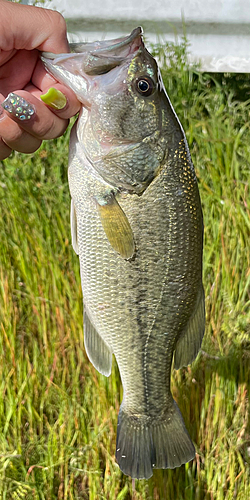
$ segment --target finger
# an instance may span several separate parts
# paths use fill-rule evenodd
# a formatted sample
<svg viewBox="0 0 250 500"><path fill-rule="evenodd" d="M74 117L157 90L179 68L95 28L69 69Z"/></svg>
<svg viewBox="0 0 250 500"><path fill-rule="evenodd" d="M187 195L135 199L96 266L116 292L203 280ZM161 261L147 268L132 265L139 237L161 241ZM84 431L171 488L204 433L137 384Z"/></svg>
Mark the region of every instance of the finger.
<svg viewBox="0 0 250 500"><path fill-rule="evenodd" d="M80 110L81 104L77 99L73 91L67 87L62 84L58 83L54 78L47 73L41 61L38 61L34 72L32 78L32 82L35 88L33 90L31 86L24 88L35 95L40 98L41 93L46 94L51 87L54 88L63 93L66 98L66 103L63 109L59 110L55 109L52 105L52 108L57 115L63 118L70 118L76 114ZM37 89L41 89L41 92L37 91Z"/></svg>
<svg viewBox="0 0 250 500"><path fill-rule="evenodd" d="M11 154L12 150L12 149L7 146L1 138L0 139L0 161L1 161L7 158Z"/></svg>
<svg viewBox="0 0 250 500"><path fill-rule="evenodd" d="M37 98L42 100L44 106L44 103L47 107L48 105L48 109L60 118L65 119L69 119L77 114L81 106L75 95L71 90L59 83L55 83L55 84L42 94L40 90L37 89L30 85L25 88L26 92L27 91Z"/></svg>
<svg viewBox="0 0 250 500"><path fill-rule="evenodd" d="M50 51L56 53L65 52L69 52L69 50L66 33L66 24L64 19L58 12L37 7L18 4L7 1L2 2L0 26L1 30L1 49L8 52L11 48L31 50L36 48L39 50Z"/></svg>
<svg viewBox="0 0 250 500"><path fill-rule="evenodd" d="M56 79L46 71L44 66L41 60L39 58L36 65L36 66L32 75L32 83L36 88L41 90L42 92L53 86L54 86L55 83L58 83Z"/></svg>
<svg viewBox="0 0 250 500"><path fill-rule="evenodd" d="M0 80L1 92L5 97L12 91L17 88L24 88L30 81L31 76L33 73L39 56L39 52L35 50L33 51L19 50L11 59L3 64L1 62L1 57L2 53L0 53Z"/></svg>
<svg viewBox="0 0 250 500"><path fill-rule="evenodd" d="M12 149L7 146L0 135L0 161L1 161L8 157L11 153ZM0 128L1 126L1 122L5 119L5 115L3 111L0 106Z"/></svg>
<svg viewBox="0 0 250 500"><path fill-rule="evenodd" d="M37 150L40 146L42 141L39 139L31 135L27 132L22 129L19 125L5 114L0 121L0 135L1 139L0 148L0 155L5 157L9 156L11 150L15 150L24 153L32 153Z"/></svg>
<svg viewBox="0 0 250 500"><path fill-rule="evenodd" d="M74 116L80 111L81 105L73 92L62 84L57 83L52 88L48 89L46 93L43 93L40 97L43 101L58 117L66 119L70 118ZM62 107L63 102L62 97L64 97L65 101L65 105Z"/></svg>
<svg viewBox="0 0 250 500"><path fill-rule="evenodd" d="M23 90L15 93L11 93L4 101L2 104L6 114L25 131L38 139L53 139L63 134L68 125L68 120L58 117L43 104L41 100L39 100L33 95Z"/></svg>

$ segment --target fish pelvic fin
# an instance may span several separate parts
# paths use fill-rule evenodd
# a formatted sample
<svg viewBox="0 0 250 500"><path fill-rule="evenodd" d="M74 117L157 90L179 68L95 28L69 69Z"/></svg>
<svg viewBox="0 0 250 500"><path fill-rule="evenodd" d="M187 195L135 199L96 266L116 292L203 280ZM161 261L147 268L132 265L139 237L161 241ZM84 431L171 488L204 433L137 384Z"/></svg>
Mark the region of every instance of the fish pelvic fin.
<svg viewBox="0 0 250 500"><path fill-rule="evenodd" d="M202 340L204 335L205 327L205 305L204 290L202 285L197 298L196 308L191 316L185 329L178 340L176 344L174 359L174 368L179 369L192 363L196 357L202 344Z"/></svg>
<svg viewBox="0 0 250 500"><path fill-rule="evenodd" d="M111 374L112 364L112 351L96 330L89 318L85 310L84 311L84 343L86 352L89 359L93 365L99 372L107 377Z"/></svg>
<svg viewBox="0 0 250 500"><path fill-rule="evenodd" d="M103 228L111 246L125 259L128 259L133 257L135 251L135 247L133 233L130 224L126 215L121 208L114 195L111 194L103 199L96 198L97 207L99 215Z"/></svg>
<svg viewBox="0 0 250 500"><path fill-rule="evenodd" d="M154 468L159 469L176 468L193 459L195 455L195 449L187 431L181 414L176 402L172 399L172 405L165 416L154 420L149 417L143 416L136 416L126 413L125 409L121 406L118 419L116 451L116 459L121 470L125 474L138 479L148 479L152 476Z"/></svg>

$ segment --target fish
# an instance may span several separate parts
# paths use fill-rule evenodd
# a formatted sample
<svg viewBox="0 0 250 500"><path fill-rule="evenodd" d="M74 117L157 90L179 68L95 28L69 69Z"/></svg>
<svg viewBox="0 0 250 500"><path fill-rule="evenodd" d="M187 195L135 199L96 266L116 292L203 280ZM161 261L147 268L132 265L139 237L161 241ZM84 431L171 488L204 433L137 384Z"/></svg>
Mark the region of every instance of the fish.
<svg viewBox="0 0 250 500"><path fill-rule="evenodd" d="M157 62L145 47L142 30L139 26L128 36L106 41L74 44L72 54L59 54L43 53L41 57L47 71L74 91L82 106L78 119L71 132L68 175L71 198L71 223L72 245L79 257L84 309L84 340L87 356L96 369L107 378L111 372L113 353L118 365L123 387L123 397L118 416L116 451L116 460L123 473L136 479L149 479L155 469L177 468L195 458L195 448L186 428L180 411L172 395L170 384L172 365L177 369L190 364L198 354L204 333L205 321L204 291L202 281L203 219L197 180L184 131L166 92Z"/></svg>

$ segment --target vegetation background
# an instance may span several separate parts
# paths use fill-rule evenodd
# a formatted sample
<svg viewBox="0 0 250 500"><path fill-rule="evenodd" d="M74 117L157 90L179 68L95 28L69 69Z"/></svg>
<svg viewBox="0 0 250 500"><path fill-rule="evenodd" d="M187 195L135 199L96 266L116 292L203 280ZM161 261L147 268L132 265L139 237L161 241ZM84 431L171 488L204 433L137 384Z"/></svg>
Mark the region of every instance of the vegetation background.
<svg viewBox="0 0 250 500"><path fill-rule="evenodd" d="M123 395L117 365L113 363L112 375L107 379L97 373L86 357L83 344L82 321L82 299L78 260L71 247L69 220L69 194L67 180L67 155L69 132L56 141L46 142L35 155L14 154L0 165L0 462L0 500L7 500L107 500L174 500L225 500L250 498L250 444L249 421L250 355L250 255L249 246L250 224L249 166L250 154L250 81L247 75L206 75L188 67L186 41L178 47L171 45L153 47L159 59L166 88L186 133L198 178L204 214L205 231L204 252L204 281L206 296L207 326L201 354L191 366L173 373L172 389L197 450L196 460L176 470L155 471L150 481L136 481L134 494L130 479L121 473L114 459L118 408Z"/></svg>

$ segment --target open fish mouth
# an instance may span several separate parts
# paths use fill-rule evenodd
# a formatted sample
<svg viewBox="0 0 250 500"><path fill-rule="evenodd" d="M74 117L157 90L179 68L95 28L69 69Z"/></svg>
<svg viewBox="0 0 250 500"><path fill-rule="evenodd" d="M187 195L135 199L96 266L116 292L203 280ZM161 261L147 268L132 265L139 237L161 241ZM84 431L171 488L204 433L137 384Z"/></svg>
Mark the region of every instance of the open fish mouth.
<svg viewBox="0 0 250 500"><path fill-rule="evenodd" d="M142 28L138 27L133 30L130 35L123 37L111 40L86 43L74 43L69 45L73 52L74 53L66 54L55 54L42 51L41 58L46 68L52 75L56 76L53 71L53 67L63 65L65 69L67 64L67 70L72 70L70 62L74 58L74 62L79 58L81 61L81 71L87 75L99 75L104 74L123 63L124 60L130 56L135 54L143 44L142 36L143 32Z"/></svg>
<svg viewBox="0 0 250 500"><path fill-rule="evenodd" d="M117 56L122 55L126 57L126 50L133 51L133 43L136 50L136 44L138 44L138 49L142 42L141 38L143 31L141 27L137 27L128 36L110 40L105 41L99 41L91 43L71 43L70 46L73 52L84 52L86 48L86 50L92 52L92 54L103 56L104 55L108 55L108 53L112 53ZM120 53L124 52L124 54Z"/></svg>

